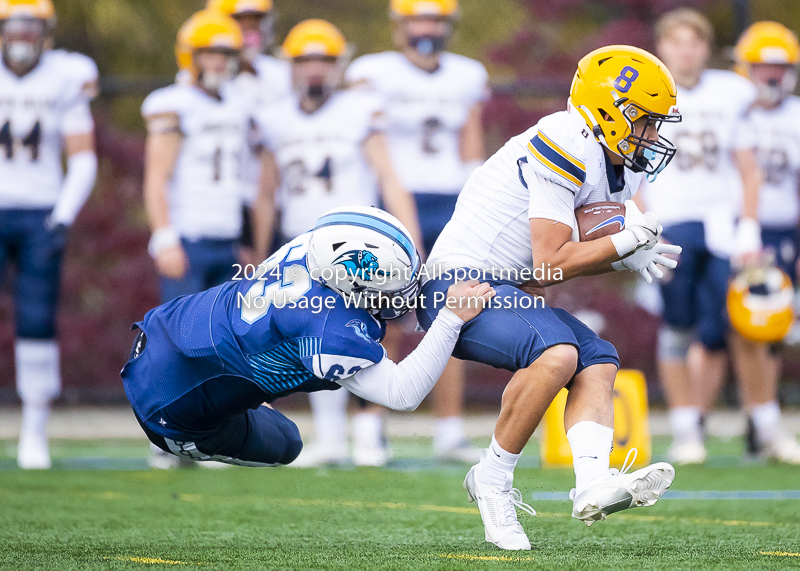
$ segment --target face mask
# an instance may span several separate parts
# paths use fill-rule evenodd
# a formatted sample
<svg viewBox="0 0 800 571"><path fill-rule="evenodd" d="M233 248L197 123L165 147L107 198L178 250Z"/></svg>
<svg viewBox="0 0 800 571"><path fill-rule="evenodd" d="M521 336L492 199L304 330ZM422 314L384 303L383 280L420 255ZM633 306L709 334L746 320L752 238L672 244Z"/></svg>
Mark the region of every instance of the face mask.
<svg viewBox="0 0 800 571"><path fill-rule="evenodd" d="M9 62L16 65L25 66L31 65L37 61L40 55L40 51L36 45L29 42L18 41L8 43L5 49L5 55Z"/></svg>
<svg viewBox="0 0 800 571"><path fill-rule="evenodd" d="M443 36L421 36L409 38L409 46L415 50L421 56L426 57L443 52L446 46L447 38Z"/></svg>
<svg viewBox="0 0 800 571"><path fill-rule="evenodd" d="M221 73L211 72L204 71L200 73L199 82L202 88L211 92L219 92L223 85L231 79L236 74L238 66L237 58L230 57L228 61L226 71Z"/></svg>

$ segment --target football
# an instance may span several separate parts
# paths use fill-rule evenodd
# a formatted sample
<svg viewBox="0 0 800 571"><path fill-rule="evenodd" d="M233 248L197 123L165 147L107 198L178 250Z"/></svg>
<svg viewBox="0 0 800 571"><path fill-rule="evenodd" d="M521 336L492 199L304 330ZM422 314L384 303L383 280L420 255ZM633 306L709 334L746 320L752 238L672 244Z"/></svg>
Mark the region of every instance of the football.
<svg viewBox="0 0 800 571"><path fill-rule="evenodd" d="M575 215L578 227L580 241L590 241L614 234L622 230L625 223L625 208L623 204L612 202L598 202L584 205L575 210Z"/></svg>

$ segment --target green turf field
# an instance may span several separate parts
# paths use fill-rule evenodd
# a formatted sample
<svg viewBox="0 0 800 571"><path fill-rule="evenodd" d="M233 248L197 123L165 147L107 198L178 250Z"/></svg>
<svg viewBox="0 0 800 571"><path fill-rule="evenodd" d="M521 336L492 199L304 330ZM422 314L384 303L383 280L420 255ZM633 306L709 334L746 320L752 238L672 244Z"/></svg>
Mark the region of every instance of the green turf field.
<svg viewBox="0 0 800 571"><path fill-rule="evenodd" d="M11 469L10 442L0 447L0 537L0 569L125 569L198 567L205 569L662 569L800 569L800 500L685 501L664 499L652 508L627 511L589 528L569 517L569 501L531 501L541 515L520 517L535 549L521 554L503 552L484 542L480 517L461 488L464 466L436 466L433 461L413 457L430 446L411 441L398 444L399 456L392 470L194 469L164 472L140 471L147 449L140 441L104 443L59 443L54 447L55 469L48 472L23 472ZM800 490L800 468L738 462L736 455L742 444L715 442L712 467L679 469L672 490ZM568 491L573 479L569 471L521 468L515 482L528 500L532 493ZM535 447L525 466L534 464Z"/></svg>

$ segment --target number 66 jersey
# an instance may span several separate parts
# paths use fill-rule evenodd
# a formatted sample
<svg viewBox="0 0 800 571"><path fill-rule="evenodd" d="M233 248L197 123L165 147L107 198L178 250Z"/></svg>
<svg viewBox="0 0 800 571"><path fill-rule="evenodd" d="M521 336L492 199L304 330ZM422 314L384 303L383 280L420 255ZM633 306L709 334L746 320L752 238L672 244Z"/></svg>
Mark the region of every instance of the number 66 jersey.
<svg viewBox="0 0 800 571"><path fill-rule="evenodd" d="M89 57L60 50L45 50L37 67L19 78L0 62L0 209L51 209L57 200L63 177L62 154L64 137L93 132L94 126L88 102L96 95L98 72L95 64Z"/></svg>

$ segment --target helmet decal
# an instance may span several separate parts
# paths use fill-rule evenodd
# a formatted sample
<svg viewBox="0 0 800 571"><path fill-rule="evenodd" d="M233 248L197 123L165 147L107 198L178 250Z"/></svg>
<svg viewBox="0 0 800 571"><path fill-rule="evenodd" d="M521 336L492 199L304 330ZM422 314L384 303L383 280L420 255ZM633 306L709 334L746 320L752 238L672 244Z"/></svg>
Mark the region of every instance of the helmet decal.
<svg viewBox="0 0 800 571"><path fill-rule="evenodd" d="M379 269L379 265L378 258L371 252L367 250L352 250L342 254L333 261L333 265L340 265L344 267L349 275L359 278L365 281L372 281L373 276Z"/></svg>

